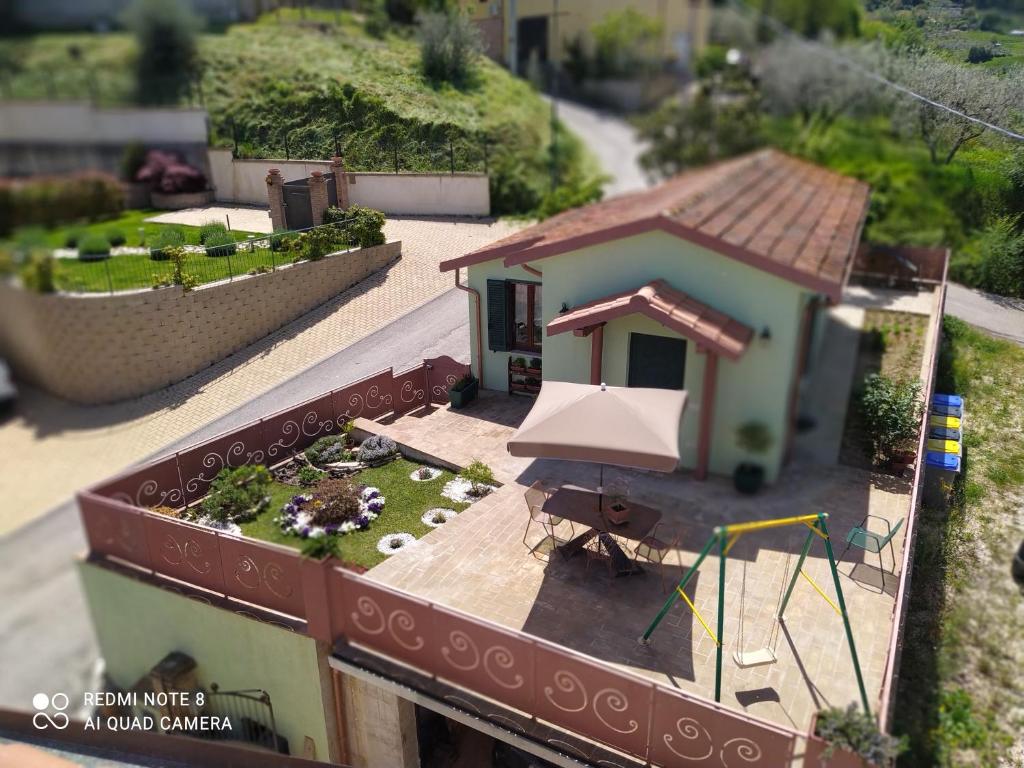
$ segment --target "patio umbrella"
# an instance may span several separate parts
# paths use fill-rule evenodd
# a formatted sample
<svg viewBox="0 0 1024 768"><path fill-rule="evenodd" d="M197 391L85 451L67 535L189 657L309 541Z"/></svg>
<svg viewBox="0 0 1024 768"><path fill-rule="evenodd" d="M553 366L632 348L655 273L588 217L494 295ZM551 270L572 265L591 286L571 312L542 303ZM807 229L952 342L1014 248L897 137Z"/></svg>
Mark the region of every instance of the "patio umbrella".
<svg viewBox="0 0 1024 768"><path fill-rule="evenodd" d="M679 424L687 401L687 392L678 390L613 387L553 381L545 381L532 409L506 447L512 456L594 462L600 464L602 486L604 464L666 472L674 471L679 461Z"/></svg>

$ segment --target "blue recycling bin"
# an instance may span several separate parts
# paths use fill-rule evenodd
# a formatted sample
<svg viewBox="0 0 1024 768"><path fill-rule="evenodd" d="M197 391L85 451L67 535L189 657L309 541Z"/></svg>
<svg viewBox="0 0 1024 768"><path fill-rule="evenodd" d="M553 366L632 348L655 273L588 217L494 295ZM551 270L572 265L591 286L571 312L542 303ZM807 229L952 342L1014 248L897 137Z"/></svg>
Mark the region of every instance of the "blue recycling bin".
<svg viewBox="0 0 1024 768"><path fill-rule="evenodd" d="M925 458L925 474L923 500L928 508L944 510L948 507L956 477L961 472L961 458L958 454L933 451L928 451Z"/></svg>
<svg viewBox="0 0 1024 768"><path fill-rule="evenodd" d="M939 406L937 405L947 406L962 407L963 403L962 396L954 394L945 394L937 393L932 396L932 406Z"/></svg>

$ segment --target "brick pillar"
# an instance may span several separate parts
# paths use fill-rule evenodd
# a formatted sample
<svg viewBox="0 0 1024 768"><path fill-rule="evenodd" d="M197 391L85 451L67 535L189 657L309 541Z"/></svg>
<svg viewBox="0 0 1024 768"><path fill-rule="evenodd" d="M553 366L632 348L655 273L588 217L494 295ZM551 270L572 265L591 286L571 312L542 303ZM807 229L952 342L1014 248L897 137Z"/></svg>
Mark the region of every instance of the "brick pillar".
<svg viewBox="0 0 1024 768"><path fill-rule="evenodd" d="M285 216L283 186L284 181L279 169L271 168L266 178L269 205L270 209L269 213L272 223L272 227L274 231L287 229Z"/></svg>
<svg viewBox="0 0 1024 768"><path fill-rule="evenodd" d="M331 160L331 171L335 179L338 205L340 209L345 210L350 206L348 184L348 178L344 163L343 157L339 156L334 156Z"/></svg>
<svg viewBox="0 0 1024 768"><path fill-rule="evenodd" d="M326 181L321 171L313 171L309 179L310 202L313 226L324 224L324 215L329 205Z"/></svg>

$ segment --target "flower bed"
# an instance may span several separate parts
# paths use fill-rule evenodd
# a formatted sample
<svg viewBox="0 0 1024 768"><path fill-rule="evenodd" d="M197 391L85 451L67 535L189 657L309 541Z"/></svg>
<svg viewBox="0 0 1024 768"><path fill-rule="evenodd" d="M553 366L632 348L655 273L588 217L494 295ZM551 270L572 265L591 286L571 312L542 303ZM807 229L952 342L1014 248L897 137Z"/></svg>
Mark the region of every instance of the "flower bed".
<svg viewBox="0 0 1024 768"><path fill-rule="evenodd" d="M318 502L314 494L303 494L294 496L283 507L278 520L283 532L303 539L328 535L344 535L368 528L372 522L384 511L385 499L381 494L379 489L371 486L363 488L361 492L360 505L361 513L354 519L335 524L331 523L322 526L315 524L313 506Z"/></svg>

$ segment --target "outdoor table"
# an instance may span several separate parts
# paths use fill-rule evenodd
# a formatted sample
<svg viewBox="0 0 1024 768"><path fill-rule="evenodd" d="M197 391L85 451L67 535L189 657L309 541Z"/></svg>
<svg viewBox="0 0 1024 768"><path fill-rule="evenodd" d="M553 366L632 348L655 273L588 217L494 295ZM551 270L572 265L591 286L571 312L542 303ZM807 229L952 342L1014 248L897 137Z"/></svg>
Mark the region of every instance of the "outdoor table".
<svg viewBox="0 0 1024 768"><path fill-rule="evenodd" d="M642 573L643 569L631 559L617 544L611 534L638 541L648 535L662 516L661 511L630 501L625 502L629 508L629 519L621 524L611 523L600 509L600 496L592 491L568 485L557 489L543 505L543 512L586 526L587 530L558 548L568 558L578 553L593 538L598 537L609 555L617 576L631 575ZM605 504L611 503L606 499Z"/></svg>

